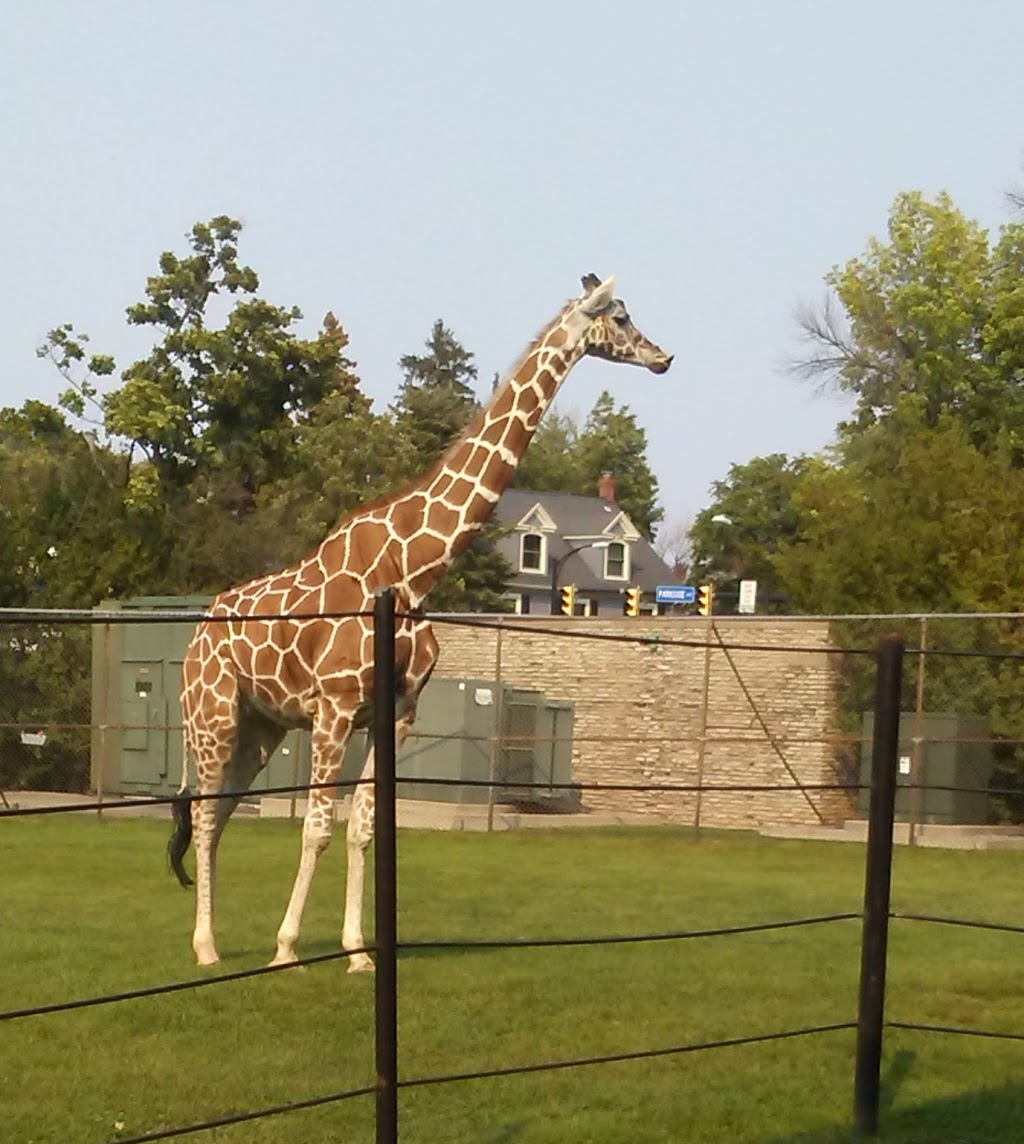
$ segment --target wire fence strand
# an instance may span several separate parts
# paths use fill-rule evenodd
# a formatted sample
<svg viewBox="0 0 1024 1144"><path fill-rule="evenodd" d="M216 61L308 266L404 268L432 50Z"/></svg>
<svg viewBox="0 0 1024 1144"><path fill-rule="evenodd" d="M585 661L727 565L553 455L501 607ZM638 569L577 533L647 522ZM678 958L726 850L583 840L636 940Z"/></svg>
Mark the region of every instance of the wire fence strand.
<svg viewBox="0 0 1024 1144"><path fill-rule="evenodd" d="M480 741L491 751L491 777L399 774L396 782L446 794L451 788L573 795L696 795L695 825L701 826L701 798L712 795L798 795L822 823L848 810L864 782L875 643L880 617L833 617L795 638L753 628L724 633L718 617L701 622L700 639L651 630L611 630L501 617L434 616L408 612L395 614L400 630L425 623L521 641L513 675L495 673L498 686L540 693L538 647L549 652L555 640L556 700L573 705L580 719L565 736L540 729L539 719L521 729L496 722L487 736L422 733L422 741L439 745ZM1020 632L997 627L1006 617L979 623L975 646L944 646L939 617L901 618L919 631L919 644L904 651L918 686L914 725L900 731L914 766L898 797L935 794L1020 798L1022 789L1007 782L932 781L919 765L922 744L966 750L981 746L998 755L1003 780L1024 762L1024 724L1016 704L1024 618ZM62 625L215 624L366 620L371 612L245 616L206 611L54 611L0 609L0 650L11 678ZM47 734L72 741L79 774L102 737L153 731L157 725L125 718L89 721L85 701L26 706L20 692L10 703L0 693L0 738L27 776L38 773ZM749 935L861 920L859 912L836 913L706 929L584 936L399 940L398 952L542 949L653 943ZM852 1030L851 1020L672 1046L398 1080L401 1089L612 1064ZM0 818L153 808L200 800L351 791L370 778L339 778L335 781L280 783L259 790L116 797L108 790L92 801L21 807L0 806ZM291 965L261 967L0 1012L0 1022L34 1018L187 991L377 952L371 945L301 958ZM636 719L623 706L614 727L600 728L593 714L611 693L587 687L601 648L570 649L569 640L611 645L607 656L639 666L644 682L629 681ZM119 1144L144 1144L359 1098L377 1091L370 1085L120 1139ZM892 910L890 919L1023 935L1024 926ZM889 1020L887 1028L1024 1042L1024 1033ZM513 769L517 750L538 759L542 749L552 753L547 780ZM79 630L69 662L87 673L97 654ZM921 728L929 712L974 718L951 731ZM565 777L602 750L614 756L613 764L586 762L578 782ZM774 667L767 679L762 655L770 653L785 670L781 688ZM663 712L685 710L689 734L681 733ZM574 753L567 771L555 773L555 749ZM724 695L715 710L710 681ZM839 796L827 808L817 794ZM163 731L173 727L165 707ZM505 646L505 671L514 658ZM120 663L115 686L124 688ZM772 781L783 770L790 781ZM744 808L760 800L738 799Z"/></svg>
<svg viewBox="0 0 1024 1144"><path fill-rule="evenodd" d="M373 945L351 950L342 950L301 958L289 964L268 965L154 986L142 987L137 989L5 1011L0 1011L0 1022L66 1012L192 990L248 979L344 959L354 954L376 952Z"/></svg>
<svg viewBox="0 0 1024 1144"><path fill-rule="evenodd" d="M483 1079L489 1079L632 1061L785 1040L852 1029L856 1027L856 1022L837 1022L788 1030L707 1041L661 1048L575 1058L528 1065L512 1066L429 1077L400 1079L398 1088L412 1088Z"/></svg>
<svg viewBox="0 0 1024 1144"><path fill-rule="evenodd" d="M374 1085L323 1095L270 1106L248 1112L233 1114L168 1129L154 1131L128 1137L120 1136L109 1144L152 1144L157 1141L177 1138L196 1133L255 1121L279 1115L298 1112L370 1095L376 1091Z"/></svg>

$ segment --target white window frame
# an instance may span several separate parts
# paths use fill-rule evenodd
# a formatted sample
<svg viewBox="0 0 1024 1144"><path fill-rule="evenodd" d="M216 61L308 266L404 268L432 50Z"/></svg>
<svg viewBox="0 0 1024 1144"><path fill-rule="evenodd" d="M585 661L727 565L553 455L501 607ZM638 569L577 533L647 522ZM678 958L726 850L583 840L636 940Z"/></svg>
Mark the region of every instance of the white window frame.
<svg viewBox="0 0 1024 1144"><path fill-rule="evenodd" d="M617 582L627 582L630 577L631 552L630 545L620 539L610 540L609 547L604 550L604 579ZM609 570L609 556L614 545L620 545L622 549L622 572L619 576L611 574Z"/></svg>
<svg viewBox="0 0 1024 1144"><path fill-rule="evenodd" d="M520 533L519 554L519 571L526 574L546 574L547 568L547 537L538 530ZM535 537L540 541L539 556L539 563L537 567L527 567L524 562L524 554L525 540L529 537Z"/></svg>

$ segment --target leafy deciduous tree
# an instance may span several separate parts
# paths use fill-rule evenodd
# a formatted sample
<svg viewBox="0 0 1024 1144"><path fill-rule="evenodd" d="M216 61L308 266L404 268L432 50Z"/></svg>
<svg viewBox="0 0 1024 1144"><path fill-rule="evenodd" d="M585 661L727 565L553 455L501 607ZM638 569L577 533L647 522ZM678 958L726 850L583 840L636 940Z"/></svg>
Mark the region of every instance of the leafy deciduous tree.
<svg viewBox="0 0 1024 1144"><path fill-rule="evenodd" d="M839 427L843 441L897 414L931 428L948 412L962 419L973 443L985 449L1000 437L1024 457L1024 223L1005 225L993 247L979 224L966 218L945 194L931 202L918 192L897 197L889 216L887 242L871 239L864 255L834 269L826 278L843 309L843 318L831 302L820 313L804 310L799 319L811 352L796 367L805 375L832 383L857 397L854 418Z"/></svg>

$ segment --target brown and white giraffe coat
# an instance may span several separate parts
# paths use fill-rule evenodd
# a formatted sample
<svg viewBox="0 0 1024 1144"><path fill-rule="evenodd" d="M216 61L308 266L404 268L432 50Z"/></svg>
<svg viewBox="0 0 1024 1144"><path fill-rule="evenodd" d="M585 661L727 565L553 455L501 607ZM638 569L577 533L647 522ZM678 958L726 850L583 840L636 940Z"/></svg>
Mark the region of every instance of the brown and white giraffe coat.
<svg viewBox="0 0 1024 1144"><path fill-rule="evenodd" d="M187 791L188 757L195 760L198 795L228 792L242 796L290 727L312 728L312 784L335 782L352 729L369 723L372 699L373 632L370 612L376 588L395 586L402 614L416 608L490 516L556 392L574 365L586 354L666 372L672 359L636 329L621 302L613 296L614 278L603 282L588 274L582 296L569 302L536 339L506 382L431 470L392 496L349 513L305 561L219 594L193 636L184 659L182 695L185 759L182 793ZM238 798L182 803L176 808L177 830L169 848L173 868L184 885L190 883L181 862L191 837L196 845L196 919L193 946L200 965L218 961L213 932L213 893L217 843ZM333 821L332 792L312 789L304 822L299 870L277 938L276 965L295 961L301 918L318 857L329 843ZM351 952L349 970L373 968L363 948L362 907L365 852L373 831L373 785L365 781L355 789L347 831L348 867L342 943ZM396 654L401 699L396 712L396 737L400 747L412 725L417 698L435 666L438 646L426 618L405 614L399 619ZM372 751L361 777L372 777Z"/></svg>

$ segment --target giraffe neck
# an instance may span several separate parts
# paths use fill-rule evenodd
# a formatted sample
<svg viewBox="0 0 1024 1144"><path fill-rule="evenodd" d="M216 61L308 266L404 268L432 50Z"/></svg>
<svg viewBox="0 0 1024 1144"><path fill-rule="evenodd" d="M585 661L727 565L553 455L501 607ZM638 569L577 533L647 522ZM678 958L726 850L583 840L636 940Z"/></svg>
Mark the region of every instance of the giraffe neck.
<svg viewBox="0 0 1024 1144"><path fill-rule="evenodd" d="M449 566L485 524L518 465L544 414L573 366L583 354L583 348L565 326L565 310L536 339L514 371L435 466L408 490L402 500L417 508L408 515L405 580L417 604L442 577ZM438 537L445 539L444 552L439 551Z"/></svg>

